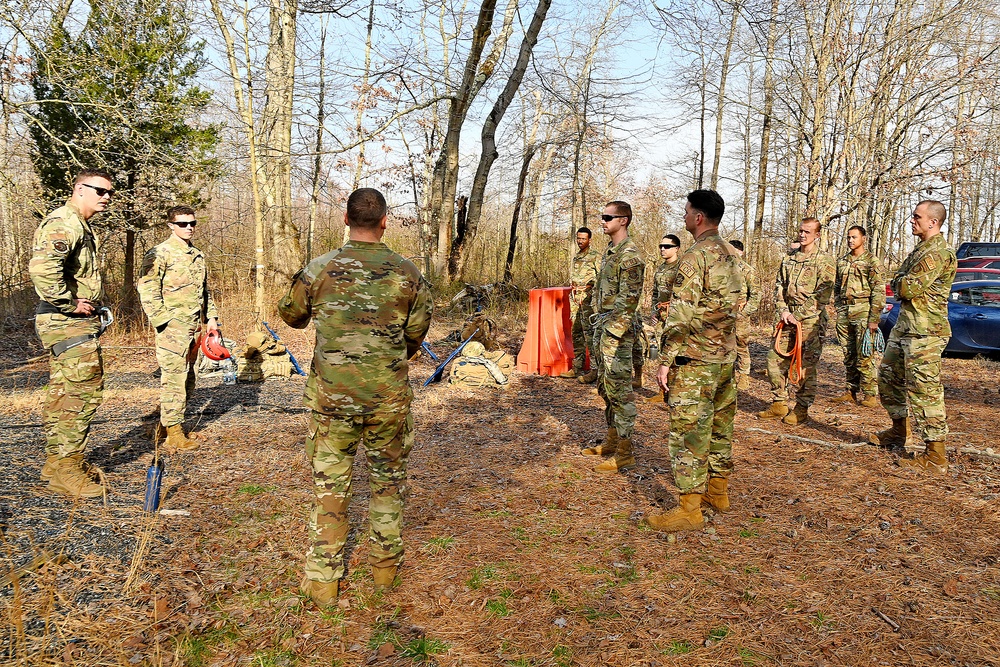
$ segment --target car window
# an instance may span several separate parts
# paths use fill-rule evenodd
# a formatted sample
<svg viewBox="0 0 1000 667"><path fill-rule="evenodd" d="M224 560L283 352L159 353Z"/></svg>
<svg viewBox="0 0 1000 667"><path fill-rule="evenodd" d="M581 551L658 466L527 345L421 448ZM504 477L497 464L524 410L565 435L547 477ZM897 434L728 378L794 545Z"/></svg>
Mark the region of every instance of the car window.
<svg viewBox="0 0 1000 667"><path fill-rule="evenodd" d="M964 289L951 292L951 301L957 303L975 306L993 308L1000 308L1000 287L972 287Z"/></svg>
<svg viewBox="0 0 1000 667"><path fill-rule="evenodd" d="M968 305L972 303L969 289L962 289L964 290L951 291L950 300L955 303Z"/></svg>
<svg viewBox="0 0 1000 667"><path fill-rule="evenodd" d="M1000 308L1000 288L989 287L985 288L982 288L982 305L995 308Z"/></svg>

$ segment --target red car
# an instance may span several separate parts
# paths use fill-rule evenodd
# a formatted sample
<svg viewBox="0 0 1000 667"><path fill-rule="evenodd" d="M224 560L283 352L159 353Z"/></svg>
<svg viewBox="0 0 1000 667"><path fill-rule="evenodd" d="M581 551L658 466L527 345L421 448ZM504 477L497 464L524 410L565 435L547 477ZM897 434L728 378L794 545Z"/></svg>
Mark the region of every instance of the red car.
<svg viewBox="0 0 1000 667"><path fill-rule="evenodd" d="M956 271L956 275L954 279L954 283L976 280L1000 280L1000 267L996 268L966 268L960 264L960 266Z"/></svg>
<svg viewBox="0 0 1000 667"><path fill-rule="evenodd" d="M962 258L958 260L958 269L993 269L1000 270L1000 257L993 256L987 257L978 257Z"/></svg>

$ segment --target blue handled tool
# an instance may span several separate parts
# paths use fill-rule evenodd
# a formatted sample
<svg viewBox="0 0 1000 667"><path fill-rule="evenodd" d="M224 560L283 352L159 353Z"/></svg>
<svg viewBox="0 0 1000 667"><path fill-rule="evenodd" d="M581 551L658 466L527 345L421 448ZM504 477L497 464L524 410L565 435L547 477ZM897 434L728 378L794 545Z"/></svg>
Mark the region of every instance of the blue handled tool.
<svg viewBox="0 0 1000 667"><path fill-rule="evenodd" d="M303 370L291 352L286 345L286 351L287 351L291 362L297 373L298 374L304 376L308 375ZM263 325L276 341L280 343L280 338L273 329L270 328L267 322L262 322Z"/></svg>
<svg viewBox="0 0 1000 667"><path fill-rule="evenodd" d="M421 343L421 348L435 361L439 361L439 357L432 351L428 343L425 341Z"/></svg>
<svg viewBox="0 0 1000 667"><path fill-rule="evenodd" d="M479 331L478 327L469 337L460 344L458 348L454 351L437 367L432 375L421 385L425 387L433 382L441 381L443 372L448 363L450 363L473 338Z"/></svg>

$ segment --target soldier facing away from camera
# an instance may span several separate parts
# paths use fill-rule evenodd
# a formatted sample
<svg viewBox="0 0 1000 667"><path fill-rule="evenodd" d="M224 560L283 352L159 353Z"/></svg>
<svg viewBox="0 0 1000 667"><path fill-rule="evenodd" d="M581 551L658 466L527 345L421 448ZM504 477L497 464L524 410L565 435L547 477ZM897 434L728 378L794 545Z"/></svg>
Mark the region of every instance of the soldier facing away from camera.
<svg viewBox="0 0 1000 667"><path fill-rule="evenodd" d="M46 216L35 232L29 269L32 284L40 299L35 318L36 332L50 355L50 376L43 411L46 440L46 461L41 472L41 479L48 482L48 490L76 497L98 497L105 492L99 469L83 460L91 421L103 398L103 359L98 339L101 329L99 313L104 294L98 263L99 242L89 222L95 215L106 210L114 193L111 174L98 170L84 170L76 176L69 201Z"/></svg>
<svg viewBox="0 0 1000 667"><path fill-rule="evenodd" d="M336 601L344 572L343 553L349 530L348 518L354 458L362 442L370 465L369 541L371 549L369 556L376 590L384 590L393 584L404 553L402 532L407 460L415 439L410 406L413 394L408 382L408 360L417 353L430 325L433 304L430 288L416 266L381 243L387 224L387 205L380 191L365 187L350 194L345 219L351 239L342 247L317 258L295 276L289 290L278 306L283 321L296 328L304 328L312 319L316 328L316 345L305 392L305 404L312 410L305 451L312 468L315 498L309 524L311 545L307 552L301 591L322 606Z"/></svg>
<svg viewBox="0 0 1000 667"><path fill-rule="evenodd" d="M746 260L742 241L732 239L729 244L737 251L740 258L740 267L746 283L746 304L737 315L736 325L737 347L737 354L735 370L736 384L738 390L745 391L750 388L751 357L749 351L750 325L750 317L754 315L759 308L761 297L761 291L756 270Z"/></svg>
<svg viewBox="0 0 1000 667"><path fill-rule="evenodd" d="M197 449L198 444L183 432L183 422L187 401L195 386L196 341L203 325L209 333L218 329L218 313L208 286L204 253L191 243L197 223L194 209L187 206L174 206L165 213L171 235L163 242L149 250L144 257L137 288L143 309L155 331L156 357L161 373L160 421L156 432L166 436L165 446L168 451Z"/></svg>

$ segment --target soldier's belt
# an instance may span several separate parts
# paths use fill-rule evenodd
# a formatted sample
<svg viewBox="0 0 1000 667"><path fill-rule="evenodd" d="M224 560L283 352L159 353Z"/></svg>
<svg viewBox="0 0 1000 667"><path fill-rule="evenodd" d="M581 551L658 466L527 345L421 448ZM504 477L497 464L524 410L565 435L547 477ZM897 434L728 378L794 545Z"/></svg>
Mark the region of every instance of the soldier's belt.
<svg viewBox="0 0 1000 667"><path fill-rule="evenodd" d="M54 357L58 357L62 354L71 349L84 344L92 340L98 339L109 326L113 323L114 319L110 309L106 307L101 307L94 316L88 317L100 317L100 328L96 334L86 334L70 338L56 343L52 346L51 350Z"/></svg>
<svg viewBox="0 0 1000 667"><path fill-rule="evenodd" d="M81 318L86 318L97 317L96 313L92 315L86 315L74 313L65 313L57 307L49 302L41 300L36 307L36 315L49 314L54 314L63 315L68 317Z"/></svg>
<svg viewBox="0 0 1000 667"><path fill-rule="evenodd" d="M868 295L856 295L849 297L843 298L840 300L841 304L848 305L854 305L860 303L867 303L870 299L870 294Z"/></svg>

